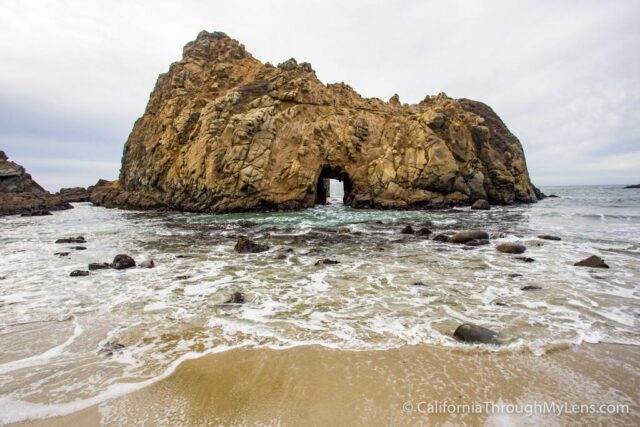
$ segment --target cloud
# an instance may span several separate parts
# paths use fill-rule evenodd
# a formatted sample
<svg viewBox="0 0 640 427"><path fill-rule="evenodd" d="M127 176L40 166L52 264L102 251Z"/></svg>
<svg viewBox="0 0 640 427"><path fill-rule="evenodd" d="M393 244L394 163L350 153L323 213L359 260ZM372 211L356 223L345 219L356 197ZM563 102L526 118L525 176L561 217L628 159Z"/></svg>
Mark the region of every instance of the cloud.
<svg viewBox="0 0 640 427"><path fill-rule="evenodd" d="M170 63L180 59L183 46L202 29L223 31L242 42L259 60L277 63L291 57L310 62L323 82L345 81L365 96L387 99L397 92L403 102L418 102L426 95L445 91L451 96L478 99L491 105L523 143L533 181L538 184L583 184L640 182L640 164L636 154L640 145L640 28L640 2L560 1L550 4L536 1L304 1L99 1L95 0L22 2L0 0L0 146L51 189L117 175L117 170L58 171L46 165L53 158L118 165L123 145L134 122L142 113L158 74L167 71Z"/></svg>

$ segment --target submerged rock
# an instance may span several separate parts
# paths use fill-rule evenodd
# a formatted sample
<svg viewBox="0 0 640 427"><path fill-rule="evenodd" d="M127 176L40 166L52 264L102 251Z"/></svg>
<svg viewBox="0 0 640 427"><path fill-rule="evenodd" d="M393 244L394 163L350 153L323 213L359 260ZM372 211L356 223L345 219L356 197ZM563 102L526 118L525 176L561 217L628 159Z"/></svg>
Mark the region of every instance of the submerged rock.
<svg viewBox="0 0 640 427"><path fill-rule="evenodd" d="M487 245L491 242L490 241L489 239L473 239L468 241L467 241L463 244L466 246L480 246Z"/></svg>
<svg viewBox="0 0 640 427"><path fill-rule="evenodd" d="M340 263L340 261L328 259L322 259L324 260L319 260L313 265L318 266L331 265L335 265Z"/></svg>
<svg viewBox="0 0 640 427"><path fill-rule="evenodd" d="M245 298L244 296L241 292L237 291L233 293L229 299L225 301L225 303L232 304L241 304L245 303Z"/></svg>
<svg viewBox="0 0 640 427"><path fill-rule="evenodd" d="M432 234L432 232L429 228L425 227L421 227L416 233L416 235L421 236L427 236L431 234Z"/></svg>
<svg viewBox="0 0 640 427"><path fill-rule="evenodd" d="M562 240L560 237L551 235L538 235L537 238L545 240L557 241L561 241Z"/></svg>
<svg viewBox="0 0 640 427"><path fill-rule="evenodd" d="M142 262L139 265L140 268L145 268L150 269L155 267L155 264L153 260L146 260Z"/></svg>
<svg viewBox="0 0 640 427"><path fill-rule="evenodd" d="M60 244L79 243L86 243L85 237L81 236L77 236L79 237L66 238L62 238L55 241L55 243Z"/></svg>
<svg viewBox="0 0 640 427"><path fill-rule="evenodd" d="M471 209L476 210L490 210L490 205L488 201L483 199L481 199L476 201L472 204Z"/></svg>
<svg viewBox="0 0 640 427"><path fill-rule="evenodd" d="M241 238L235 243L234 250L239 253L257 253L264 252L270 249L268 245L259 244L249 239L245 238Z"/></svg>
<svg viewBox="0 0 640 427"><path fill-rule="evenodd" d="M111 265L112 268L120 270L125 269L131 268L136 266L135 260L131 257L125 254L118 254L114 259Z"/></svg>
<svg viewBox="0 0 640 427"><path fill-rule="evenodd" d="M488 233L478 230L466 230L464 231L459 231L449 238L449 241L453 243L462 244L470 241L476 239L481 240L485 239L489 239Z"/></svg>
<svg viewBox="0 0 640 427"><path fill-rule="evenodd" d="M595 268L606 268L606 269L610 268L605 262L603 259L595 255L593 255L585 259L575 263L574 266L579 266Z"/></svg>
<svg viewBox="0 0 640 427"><path fill-rule="evenodd" d="M62 257L67 256L71 253L69 252L57 252L55 253L54 254L54 255Z"/></svg>
<svg viewBox="0 0 640 427"><path fill-rule="evenodd" d="M82 250L86 250L87 248L83 246L72 246L74 247L70 247L70 249L82 251Z"/></svg>
<svg viewBox="0 0 640 427"><path fill-rule="evenodd" d="M466 323L459 326L454 333L454 337L462 341L470 343L500 344L504 342L504 337L499 333L484 327L473 324Z"/></svg>
<svg viewBox="0 0 640 427"><path fill-rule="evenodd" d="M98 352L99 354L103 354L106 356L111 356L115 353L124 350L124 348L126 348L123 344L110 342L107 342L99 346Z"/></svg>
<svg viewBox="0 0 640 427"><path fill-rule="evenodd" d="M91 271L103 269L108 269L112 266L108 263L91 263L88 265L88 269Z"/></svg>
<svg viewBox="0 0 640 427"><path fill-rule="evenodd" d="M90 272L89 271L81 270L75 270L70 273L70 277L78 277L89 276Z"/></svg>
<svg viewBox="0 0 640 427"><path fill-rule="evenodd" d="M529 285L522 287L521 290L524 291L541 290L542 288L542 287L534 285Z"/></svg>
<svg viewBox="0 0 640 427"><path fill-rule="evenodd" d="M515 259L528 263L531 263L535 261L535 259L528 257L515 257Z"/></svg>
<svg viewBox="0 0 640 427"><path fill-rule="evenodd" d="M396 209L446 207L484 198L494 205L536 201L543 196L530 180L522 146L496 113L486 104L466 99L453 99L444 94L429 96L416 105L400 104L395 96L389 103L373 98L364 98L346 84L323 84L309 65L286 60L279 68L264 64L252 56L239 41L204 31L184 47L182 59L169 67L169 71L160 75L142 117L136 121L125 146L119 180L91 193L92 202L109 207L142 208L170 207L177 210L208 212L267 211L301 209L327 203L327 193L323 180L333 178L343 180L345 189L344 204L351 207Z"/></svg>
<svg viewBox="0 0 640 427"><path fill-rule="evenodd" d="M510 242L506 242L497 245L496 248L499 252L513 254L521 254L525 252L527 247L523 245L518 243Z"/></svg>
<svg viewBox="0 0 640 427"><path fill-rule="evenodd" d="M274 258L277 259L285 259L290 255L294 253L294 250L291 248L280 248L274 252Z"/></svg>
<svg viewBox="0 0 640 427"><path fill-rule="evenodd" d="M435 235L433 239L434 241L445 242L449 242L451 236L448 235L443 233L442 233Z"/></svg>
<svg viewBox="0 0 640 427"><path fill-rule="evenodd" d="M411 225L407 225L401 230L401 234L414 234L415 232L412 226Z"/></svg>
<svg viewBox="0 0 640 427"><path fill-rule="evenodd" d="M28 210L24 212L21 213L21 216L23 217L44 216L48 216L53 214L47 209L43 209L37 208L36 209Z"/></svg>

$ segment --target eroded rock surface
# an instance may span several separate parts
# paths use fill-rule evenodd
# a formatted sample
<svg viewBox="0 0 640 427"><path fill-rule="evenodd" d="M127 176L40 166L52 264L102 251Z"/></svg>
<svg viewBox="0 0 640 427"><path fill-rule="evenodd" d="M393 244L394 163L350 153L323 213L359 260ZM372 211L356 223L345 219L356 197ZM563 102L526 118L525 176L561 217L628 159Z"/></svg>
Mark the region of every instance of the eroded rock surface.
<svg viewBox="0 0 640 427"><path fill-rule="evenodd" d="M496 205L535 201L544 196L530 182L521 144L488 105L466 99L453 99L443 94L428 96L417 105L402 104L396 94L388 103L376 98L365 99L344 83L326 85L319 81L310 64L290 59L277 66L262 63L250 55L240 43L224 34L203 31L184 48L182 60L172 64L168 72L159 76L143 116L136 122L125 146L120 179L92 192L91 201L104 206L144 209L165 207L178 210L216 212L301 209L326 202L325 178L341 179L345 186L344 204L359 208L427 208L469 204L482 198Z"/></svg>
<svg viewBox="0 0 640 427"><path fill-rule="evenodd" d="M13 162L9 161L5 153L0 150L0 216L22 214L25 216L32 216L47 215L49 211L59 210L72 208L72 206L64 201L59 196L53 195L36 183L23 167Z"/></svg>

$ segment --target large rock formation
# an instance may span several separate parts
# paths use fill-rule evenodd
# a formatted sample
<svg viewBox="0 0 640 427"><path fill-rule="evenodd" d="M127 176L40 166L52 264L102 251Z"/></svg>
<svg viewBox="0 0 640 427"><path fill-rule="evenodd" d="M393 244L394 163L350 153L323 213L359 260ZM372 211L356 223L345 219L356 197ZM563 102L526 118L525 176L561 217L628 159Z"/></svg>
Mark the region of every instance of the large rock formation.
<svg viewBox="0 0 640 427"><path fill-rule="evenodd" d="M70 209L72 206L65 202L58 196L52 195L35 182L22 166L8 160L4 152L0 150L0 216L19 214L30 214L45 213L51 210Z"/></svg>
<svg viewBox="0 0 640 427"><path fill-rule="evenodd" d="M125 146L120 179L92 195L92 201L107 206L142 208L168 207L181 210L218 212L279 209L299 209L325 202L324 178L343 180L345 188L344 203L353 207L422 208L471 203L482 198L496 205L535 201L542 196L530 181L521 145L491 108L481 103L465 99L452 99L443 94L427 97L417 105L402 105L396 95L387 102L375 98L365 99L344 83L325 85L319 81L310 65L291 59L275 67L254 59L240 43L221 33L201 32L196 40L185 45L182 60L171 65L168 73L160 75L143 116L137 120Z"/></svg>

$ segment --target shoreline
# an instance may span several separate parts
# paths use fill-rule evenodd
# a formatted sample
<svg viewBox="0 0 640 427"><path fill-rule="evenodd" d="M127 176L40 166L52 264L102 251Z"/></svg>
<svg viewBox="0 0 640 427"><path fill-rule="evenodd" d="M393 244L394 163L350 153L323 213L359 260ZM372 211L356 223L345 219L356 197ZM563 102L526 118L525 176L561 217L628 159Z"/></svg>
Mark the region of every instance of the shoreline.
<svg viewBox="0 0 640 427"><path fill-rule="evenodd" d="M432 345L405 346L388 350L346 351L310 344L280 350L250 347L229 350L184 361L167 377L144 388L68 415L11 424L17 426L106 425L146 423L159 424L201 425L207 423L240 424L272 423L285 424L347 424L354 425L436 423L454 422L469 425L495 425L503 423L559 425L568 422L606 422L610 425L640 423L637 386L640 381L640 347L620 344L582 344L553 349L540 357L528 352L506 352L478 351L477 347L449 348ZM491 413L487 406L477 409L486 402L527 405L530 410L534 403L601 405L609 404L628 405L629 413L609 414L579 413L562 415L534 413L530 415L507 413ZM428 413L433 412L451 412L452 404L463 405L451 413ZM514 407L505 406L502 410L506 412Z"/></svg>

